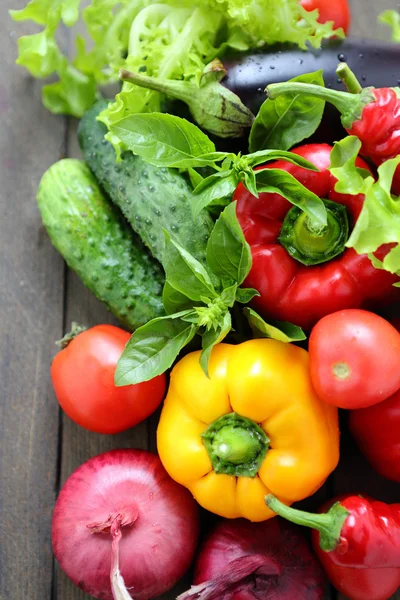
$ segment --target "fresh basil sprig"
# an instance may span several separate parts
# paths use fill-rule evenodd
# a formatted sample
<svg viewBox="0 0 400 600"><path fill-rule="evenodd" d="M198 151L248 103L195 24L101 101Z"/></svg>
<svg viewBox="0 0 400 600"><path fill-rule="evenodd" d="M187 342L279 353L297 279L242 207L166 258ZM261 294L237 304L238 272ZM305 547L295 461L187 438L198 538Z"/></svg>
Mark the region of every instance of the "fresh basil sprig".
<svg viewBox="0 0 400 600"><path fill-rule="evenodd" d="M226 337L232 329L232 321L231 310L236 303L245 304L258 294L257 290L241 287L250 270L252 261L250 248L246 241L236 216L236 203L232 202L226 207L215 224L207 245L207 266L205 267L166 233L166 243L163 264L166 274L166 282L164 287L163 300L167 315L153 320L136 330L127 345L119 361L115 376L116 385L121 386L139 383L153 378L170 368L183 348L198 334L202 339L202 351L199 364L208 375L208 364L212 348ZM288 341L288 336L270 325L268 336ZM253 328L252 319L264 323L264 329L269 326L252 310L249 321ZM299 336L291 339L304 339Z"/></svg>
<svg viewBox="0 0 400 600"><path fill-rule="evenodd" d="M251 153L267 147L284 150L288 150L313 134L321 122L326 101L294 93L287 93L273 100L268 98L261 107L250 131L249 144ZM309 83L324 86L323 71L319 70L315 72L301 75L290 80L294 82Z"/></svg>
<svg viewBox="0 0 400 600"><path fill-rule="evenodd" d="M304 168L316 171L316 167L302 157L284 150L267 149L244 155L217 151L212 141L195 125L177 116L159 113L133 114L112 125L111 130L123 143L130 150L155 166L188 169L192 181L197 182L194 192L196 197L193 203L193 211L195 215L207 206L227 197L231 198L240 181L255 196L265 189L258 184L258 171L255 167L275 160L282 159ZM274 175L274 187L276 191L287 190L283 194L291 202L298 206L296 195L292 197L291 190L300 189L302 198L301 209L324 227L327 219L325 206L320 198L299 183L291 174L281 170ZM199 178L195 168L209 167L216 171L203 180ZM319 204L319 210L314 208Z"/></svg>

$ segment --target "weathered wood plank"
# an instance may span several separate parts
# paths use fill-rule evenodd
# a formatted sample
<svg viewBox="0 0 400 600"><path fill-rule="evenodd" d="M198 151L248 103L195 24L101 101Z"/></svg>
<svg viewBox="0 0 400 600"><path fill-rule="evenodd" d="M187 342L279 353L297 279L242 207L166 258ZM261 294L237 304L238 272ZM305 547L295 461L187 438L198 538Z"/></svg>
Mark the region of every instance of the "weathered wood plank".
<svg viewBox="0 0 400 600"><path fill-rule="evenodd" d="M52 393L49 377L49 365L55 349L54 342L62 332L63 281L63 262L51 245L42 226L35 199L37 185L44 170L62 154L66 119L53 117L41 106L40 83L33 81L24 70L13 65L17 55L16 38L23 33L30 33L31 29L22 24L12 24L6 11L7 7L21 8L26 2L19 0L12 3L3 0L0 5L0 50L2 66L2 82L0 88L1 133L0 138L0 211L0 314L0 515L0 600L18 600L25 597L34 600L49 600L51 595L52 561L50 534L51 516L54 502L57 460L58 406Z"/></svg>

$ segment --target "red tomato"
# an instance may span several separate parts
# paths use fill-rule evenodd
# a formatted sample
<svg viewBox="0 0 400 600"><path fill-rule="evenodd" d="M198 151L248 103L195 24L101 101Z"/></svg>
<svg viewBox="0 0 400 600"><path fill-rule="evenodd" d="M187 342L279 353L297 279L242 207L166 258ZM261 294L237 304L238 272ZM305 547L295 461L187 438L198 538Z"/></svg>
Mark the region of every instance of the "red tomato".
<svg viewBox="0 0 400 600"><path fill-rule="evenodd" d="M342 27L346 34L350 28L351 14L348 0L301 0L301 4L307 11L311 11L317 9L319 10L319 16L318 20L320 23L324 23L328 21L333 21L336 29Z"/></svg>
<svg viewBox="0 0 400 600"><path fill-rule="evenodd" d="M392 325L380 316L367 311L356 309L349 309L333 313L321 319L311 332L309 344L310 369L313 386L322 400L341 408L356 409L373 405L388 398L400 388L400 335Z"/></svg>
<svg viewBox="0 0 400 600"><path fill-rule="evenodd" d="M86 429L99 433L111 434L120 432L130 428L142 421L152 414L162 401L166 390L166 378L165 374L140 384L121 387L116 387L114 383L114 375L117 363L130 337L129 333L110 325L99 325L81 333L64 349L56 355L51 367L51 376L56 396L62 408L71 419Z"/></svg>

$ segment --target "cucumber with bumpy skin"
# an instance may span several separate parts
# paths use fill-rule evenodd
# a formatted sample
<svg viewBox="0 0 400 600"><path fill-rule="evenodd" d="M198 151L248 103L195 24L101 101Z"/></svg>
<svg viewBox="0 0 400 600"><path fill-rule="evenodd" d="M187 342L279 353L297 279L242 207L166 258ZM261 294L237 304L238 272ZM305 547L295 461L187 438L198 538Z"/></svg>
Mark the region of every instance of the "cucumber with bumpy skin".
<svg viewBox="0 0 400 600"><path fill-rule="evenodd" d="M103 138L107 131L105 125L95 119L107 104L103 99L86 112L79 125L78 136L80 145L87 163L99 182L113 201L122 211L134 230L157 259L162 261L165 242L163 228L182 246L201 262L206 263L206 245L213 226L212 218L205 210L197 217L193 217L192 208L193 192L185 178L176 170L152 166L130 152L124 152L121 162L117 163L115 152L111 144Z"/></svg>
<svg viewBox="0 0 400 600"><path fill-rule="evenodd" d="M64 159L52 165L43 176L38 189L37 199L43 222L53 244L62 255L70 268L74 270L86 285L128 329L133 330L153 318L164 313L161 297L164 277L160 266L150 255L140 240L132 231L119 211L103 193L87 165L82 161L71 159Z"/></svg>

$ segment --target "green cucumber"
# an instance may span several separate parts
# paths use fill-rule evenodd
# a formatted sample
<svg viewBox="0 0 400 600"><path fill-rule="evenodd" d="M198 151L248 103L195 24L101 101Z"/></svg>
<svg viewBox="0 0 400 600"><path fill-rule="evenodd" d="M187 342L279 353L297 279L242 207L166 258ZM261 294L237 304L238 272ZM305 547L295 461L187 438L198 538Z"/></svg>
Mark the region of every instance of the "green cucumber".
<svg viewBox="0 0 400 600"><path fill-rule="evenodd" d="M121 162L116 163L116 155L112 146L104 137L107 131L105 125L97 121L97 117L107 104L104 100L100 100L82 117L78 131L78 138L85 160L94 174L113 202L120 208L132 227L136 231L155 258L162 262L165 240L163 229L167 230L172 237L202 263L206 263L206 247L213 225L210 215L205 210L197 217L193 217L192 208L193 192L185 177L174 169L159 168L152 166L130 152L123 153Z"/></svg>
<svg viewBox="0 0 400 600"><path fill-rule="evenodd" d="M38 190L37 199L43 223L55 248L61 253L70 268L75 271L85 284L127 328L133 330L155 317L163 315L162 288L164 277L160 266L150 255L140 240L135 236L119 211L104 195L89 168L83 161L72 159L64 159L52 165L42 177Z"/></svg>

